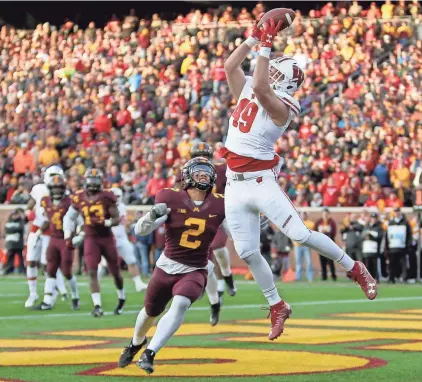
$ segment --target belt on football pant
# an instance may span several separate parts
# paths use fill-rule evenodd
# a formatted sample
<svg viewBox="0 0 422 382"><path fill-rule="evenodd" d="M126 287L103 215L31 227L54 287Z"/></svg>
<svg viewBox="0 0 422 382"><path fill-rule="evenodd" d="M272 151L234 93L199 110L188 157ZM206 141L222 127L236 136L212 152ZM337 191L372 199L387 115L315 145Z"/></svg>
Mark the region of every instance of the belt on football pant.
<svg viewBox="0 0 422 382"><path fill-rule="evenodd" d="M242 173L232 173L227 175L227 178L236 181L244 181L256 179L261 178L266 175L268 175L271 173L269 172L267 173L264 173L260 172L259 174L247 175L246 176ZM275 176L275 173L273 169L269 170L264 170L265 172L267 171L271 171L272 174Z"/></svg>

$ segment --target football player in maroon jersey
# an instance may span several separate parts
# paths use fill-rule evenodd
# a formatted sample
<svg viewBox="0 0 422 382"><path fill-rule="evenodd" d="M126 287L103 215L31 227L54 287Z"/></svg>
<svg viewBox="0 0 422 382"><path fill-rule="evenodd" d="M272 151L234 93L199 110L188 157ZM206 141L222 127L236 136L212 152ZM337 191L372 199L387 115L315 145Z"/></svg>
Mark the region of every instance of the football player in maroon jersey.
<svg viewBox="0 0 422 382"><path fill-rule="evenodd" d="M101 256L106 257L110 272L113 277L117 289L118 299L118 304L114 311L114 314L121 314L125 301L125 291L123 287L123 279L120 273L118 261L118 255L114 236L111 229L112 226L116 226L120 223L120 219L116 203L117 200L113 192L103 189L102 173L95 169L89 169L86 173L84 179L84 190L79 190L71 196L72 203L63 220L64 228L64 237L69 247L72 247L72 236L75 229L75 222L80 213L84 221L84 257L90 280L90 286L92 299L94 306L91 316L100 317L104 314L101 303L100 287L98 279L98 266L101 260Z"/></svg>
<svg viewBox="0 0 422 382"><path fill-rule="evenodd" d="M46 257L47 259L47 278L45 282L44 295L43 303L33 308L35 310L51 310L54 303L54 293L56 286L56 275L59 268L60 268L64 276L68 281L72 297L72 309L79 309L79 293L76 278L72 275L73 253L73 249L67 247L64 240L63 223L63 218L71 205L71 201L70 197L66 195L66 184L63 175L54 175L51 181L48 185L49 195L42 198L40 204L43 210L43 214L46 220L40 228L42 233L49 229L51 238L48 245Z"/></svg>
<svg viewBox="0 0 422 382"><path fill-rule="evenodd" d="M136 223L135 234L146 235L165 222L165 249L158 260L146 292L144 307L137 317L133 339L123 351L119 360L119 367L129 366L135 356L147 343L146 335L156 319L165 309L169 301L173 298L170 308L160 320L155 333L136 365L150 374L154 371L153 363L155 355L166 343L182 324L187 309L203 294L207 280L208 268L214 266L208 259L210 245L225 217L223 195L211 193L217 175L214 165L205 158L198 157L188 161L184 166L182 172L182 189L165 189L158 192L153 209Z"/></svg>

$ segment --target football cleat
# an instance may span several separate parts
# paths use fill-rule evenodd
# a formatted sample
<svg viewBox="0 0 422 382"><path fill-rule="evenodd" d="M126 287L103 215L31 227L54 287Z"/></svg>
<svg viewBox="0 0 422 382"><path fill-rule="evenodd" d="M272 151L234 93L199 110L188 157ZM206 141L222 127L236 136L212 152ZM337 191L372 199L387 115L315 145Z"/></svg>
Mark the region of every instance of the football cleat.
<svg viewBox="0 0 422 382"><path fill-rule="evenodd" d="M37 296L39 295L33 295L31 293L25 303L25 308L32 308L35 304L39 297Z"/></svg>
<svg viewBox="0 0 422 382"><path fill-rule="evenodd" d="M92 316L96 318L98 317L102 317L104 315L104 311L102 310L101 306L97 305L94 308L94 309L91 313Z"/></svg>
<svg viewBox="0 0 422 382"><path fill-rule="evenodd" d="M43 302L39 305L34 306L30 309L33 310L41 310L43 311L52 310L52 305L47 304Z"/></svg>
<svg viewBox="0 0 422 382"><path fill-rule="evenodd" d="M149 349L146 349L142 354L139 360L136 364L148 374L150 374L154 372L154 368L153 364L154 362L155 352Z"/></svg>
<svg viewBox="0 0 422 382"><path fill-rule="evenodd" d="M216 303L216 304L211 305L211 313L210 320L211 326L216 326L219 321L220 307L220 303Z"/></svg>
<svg viewBox="0 0 422 382"><path fill-rule="evenodd" d="M132 340L131 340L130 344L126 347L124 349L121 354L118 362L118 366L119 368L123 368L127 367L130 363L132 363L133 359L136 355L141 349L143 347L147 344L147 338L145 337L144 341L139 345L133 345Z"/></svg>
<svg viewBox="0 0 422 382"><path fill-rule="evenodd" d="M227 288L227 292L229 296L235 296L237 290L234 284L234 281L233 276L231 273L229 276L225 277L224 278Z"/></svg>
<svg viewBox="0 0 422 382"><path fill-rule="evenodd" d="M119 299L118 304L114 311L114 315L121 315L123 311L123 307L125 303L126 300L124 299Z"/></svg>
<svg viewBox="0 0 422 382"><path fill-rule="evenodd" d="M363 263L359 261L355 261L354 267L347 273L350 278L360 285L366 296L370 300L376 299L377 294L377 285L375 279L371 275Z"/></svg>
<svg viewBox="0 0 422 382"><path fill-rule="evenodd" d="M77 299L72 299L72 310L79 310L80 308L80 306L79 299L75 298Z"/></svg>
<svg viewBox="0 0 422 382"><path fill-rule="evenodd" d="M267 318L271 317L271 329L267 339L274 340L280 336L283 333L285 321L289 318L292 312L291 307L287 303L282 300L278 304L273 305L269 308L261 308L264 310L271 310Z"/></svg>

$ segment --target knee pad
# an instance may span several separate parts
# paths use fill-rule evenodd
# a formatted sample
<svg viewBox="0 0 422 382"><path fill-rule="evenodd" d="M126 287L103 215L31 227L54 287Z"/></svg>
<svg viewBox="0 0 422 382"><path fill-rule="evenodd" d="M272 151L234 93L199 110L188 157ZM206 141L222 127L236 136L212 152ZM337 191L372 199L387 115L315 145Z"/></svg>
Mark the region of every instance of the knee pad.
<svg viewBox="0 0 422 382"><path fill-rule="evenodd" d="M237 253L241 259L245 260L249 257L255 253L260 253L259 247L257 248L251 248L250 243L244 242L235 242L234 245Z"/></svg>
<svg viewBox="0 0 422 382"><path fill-rule="evenodd" d="M300 244L304 244L307 240L308 241L312 233L305 225L304 223L301 225L291 227L288 232L285 233L290 239Z"/></svg>

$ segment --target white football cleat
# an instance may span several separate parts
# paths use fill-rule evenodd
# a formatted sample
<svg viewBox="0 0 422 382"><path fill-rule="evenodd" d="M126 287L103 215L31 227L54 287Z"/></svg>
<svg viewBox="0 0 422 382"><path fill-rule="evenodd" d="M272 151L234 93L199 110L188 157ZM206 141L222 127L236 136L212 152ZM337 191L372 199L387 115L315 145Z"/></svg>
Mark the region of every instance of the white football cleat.
<svg viewBox="0 0 422 382"><path fill-rule="evenodd" d="M147 289L148 284L144 283L140 283L142 284L138 284L136 287L136 292L141 292Z"/></svg>
<svg viewBox="0 0 422 382"><path fill-rule="evenodd" d="M33 295L31 293L25 303L25 308L32 308L35 304L39 297L37 296L39 295Z"/></svg>

